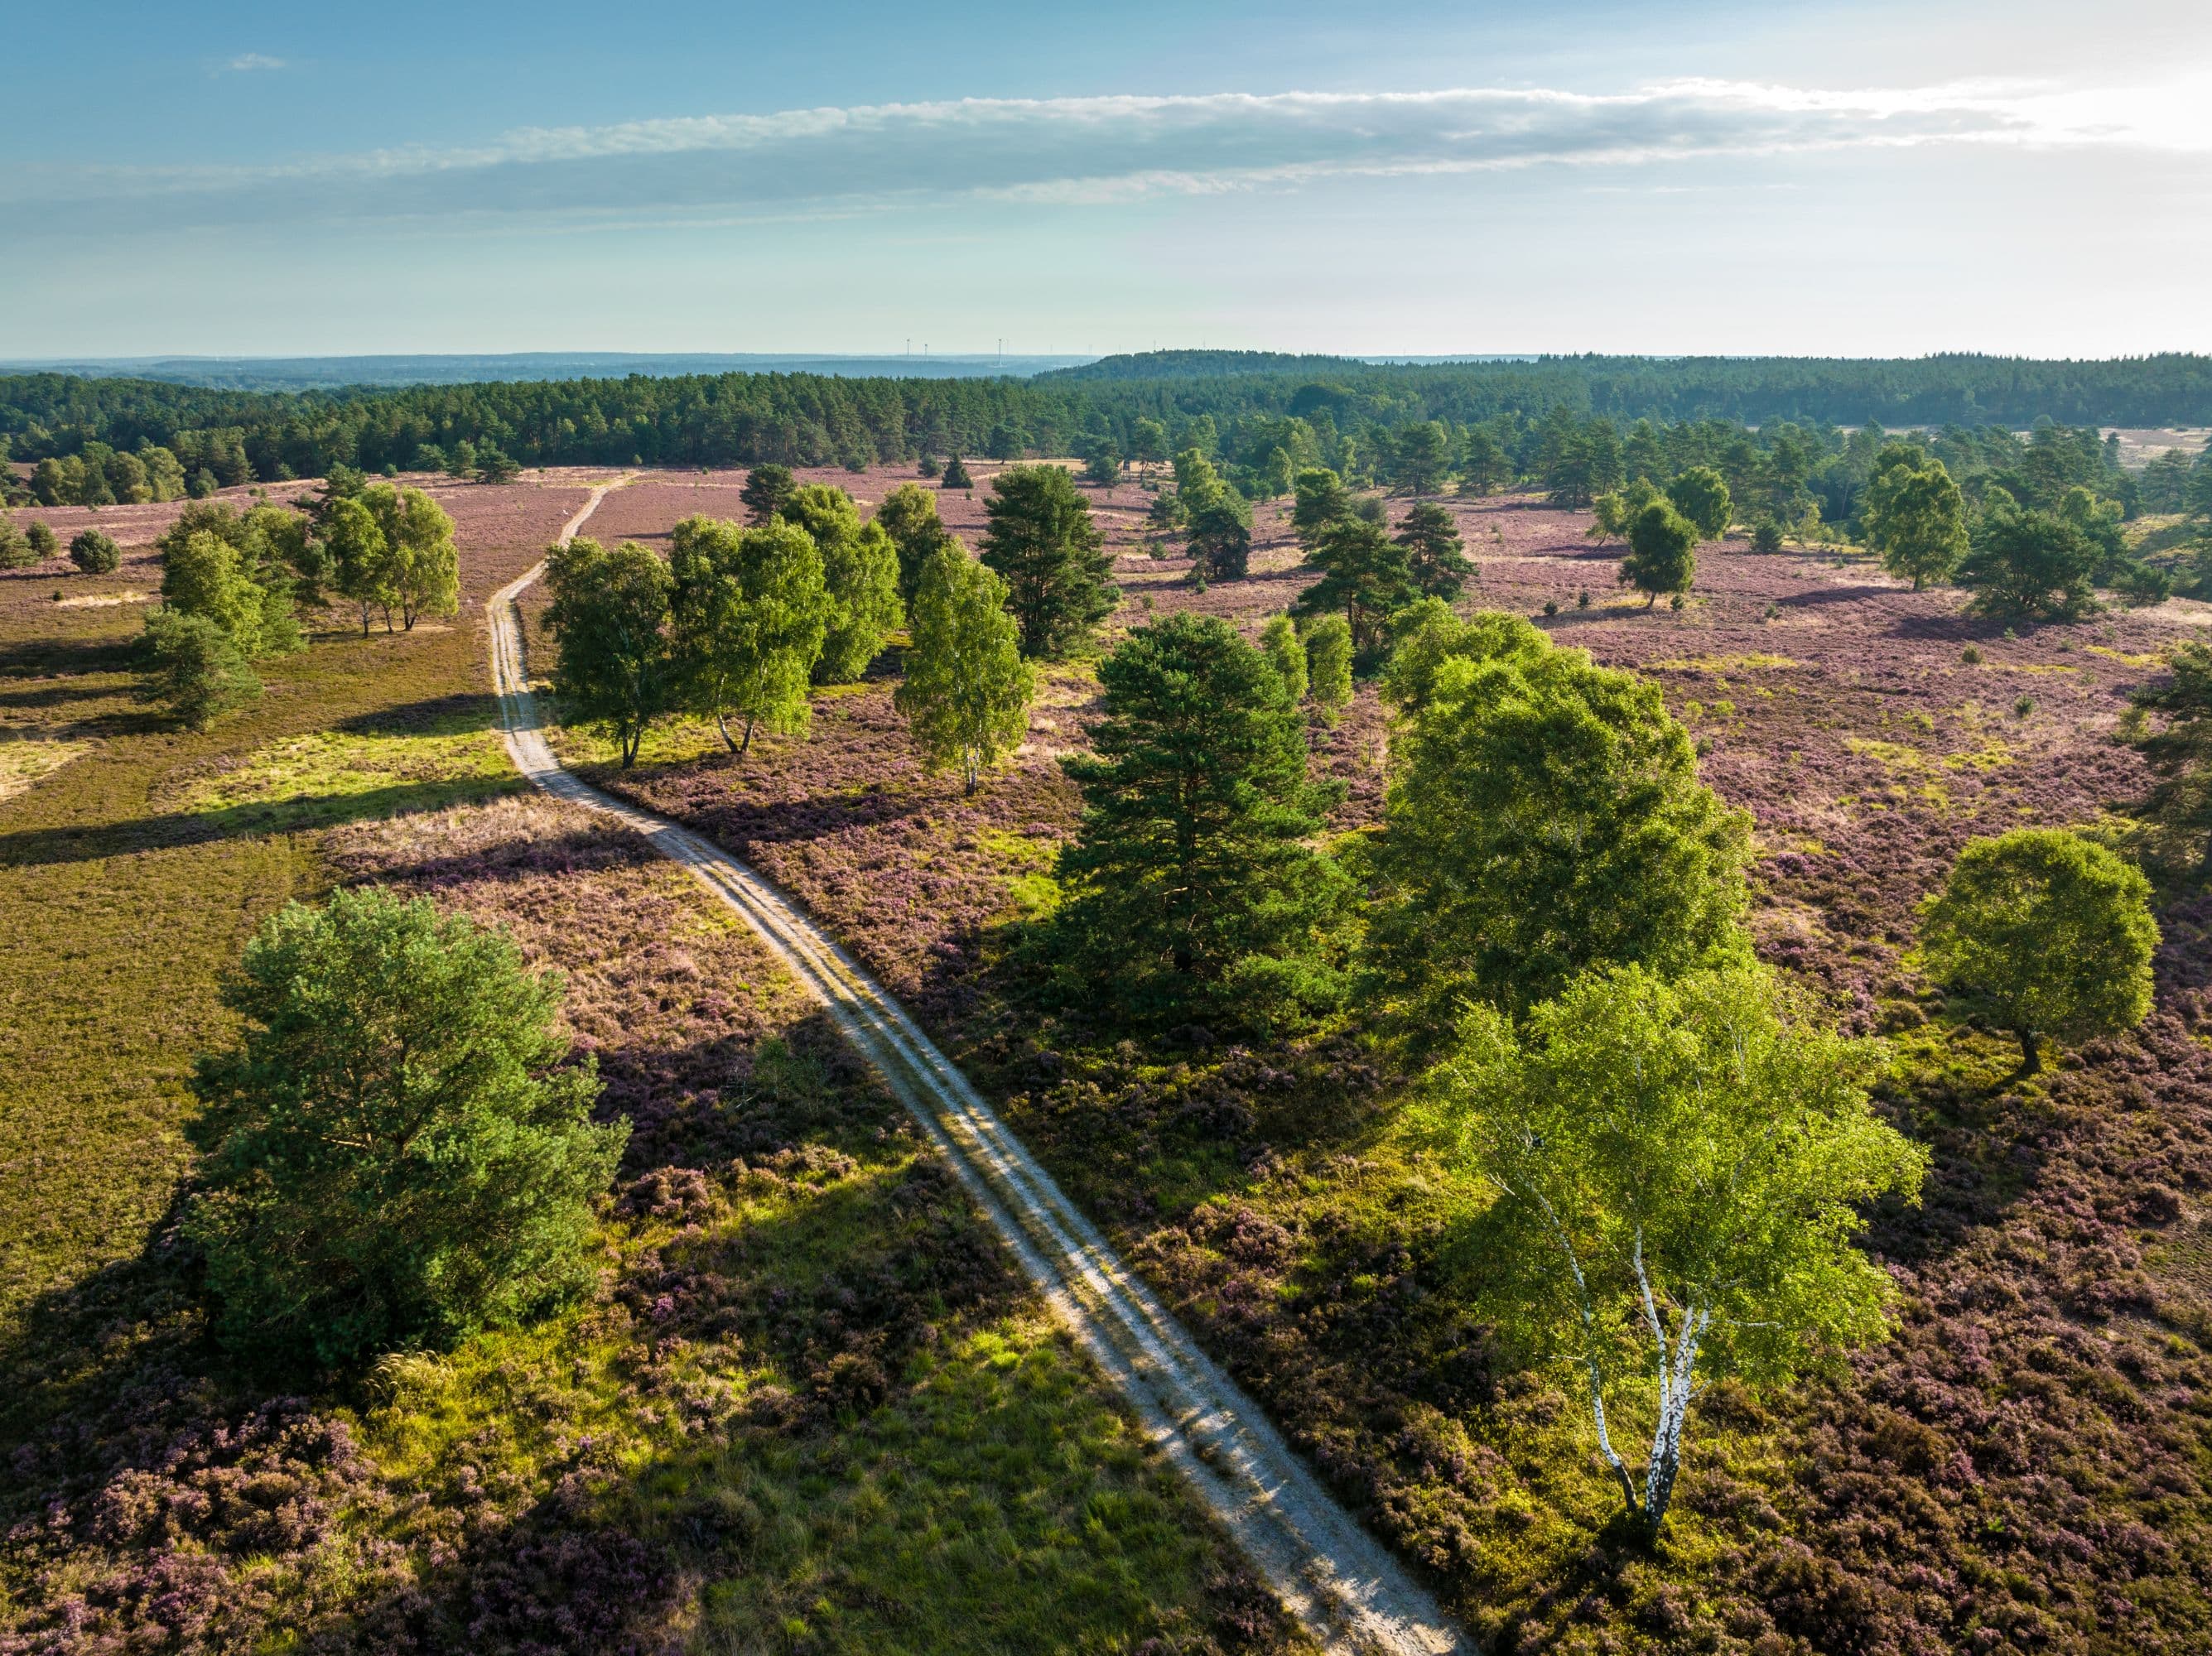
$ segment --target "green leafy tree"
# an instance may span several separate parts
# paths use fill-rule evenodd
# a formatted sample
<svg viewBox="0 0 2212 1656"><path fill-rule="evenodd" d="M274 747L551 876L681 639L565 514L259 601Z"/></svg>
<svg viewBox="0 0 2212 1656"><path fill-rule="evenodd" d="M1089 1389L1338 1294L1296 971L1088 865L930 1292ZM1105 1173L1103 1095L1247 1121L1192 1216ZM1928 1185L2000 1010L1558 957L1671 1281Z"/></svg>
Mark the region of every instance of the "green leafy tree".
<svg viewBox="0 0 2212 1656"><path fill-rule="evenodd" d="M1679 513L1696 527L1699 539L1716 542L1723 537L1731 519L1733 503L1726 481L1718 471L1709 466L1696 465L1678 473L1667 485L1665 495Z"/></svg>
<svg viewBox="0 0 2212 1656"><path fill-rule="evenodd" d="M1698 529L1665 500L1654 500L1637 513L1628 528L1629 553L1622 561L1618 580L1646 593L1649 610L1661 595L1688 592L1695 576Z"/></svg>
<svg viewBox="0 0 2212 1656"><path fill-rule="evenodd" d="M1283 682L1287 697L1293 705L1304 702L1310 688L1310 670L1306 649L1297 633L1294 621L1288 614L1271 615L1262 628L1259 646Z"/></svg>
<svg viewBox="0 0 2212 1656"><path fill-rule="evenodd" d="M2021 507L2005 490L1994 488L1972 528L1968 555L1957 571L1959 582L1974 592L1973 607L1981 612L2002 616L2068 619L2094 608L2094 577L2101 558L2096 545L2073 523L2052 513Z"/></svg>
<svg viewBox="0 0 2212 1656"><path fill-rule="evenodd" d="M634 765L644 732L677 699L680 679L668 632L673 585L670 569L647 549L629 541L609 551L594 540L580 537L548 554L546 576L551 599L543 622L557 640L553 688L569 721L605 729L617 742L623 768Z"/></svg>
<svg viewBox="0 0 2212 1656"><path fill-rule="evenodd" d="M261 585L248 573L238 549L210 530L191 532L180 544L171 543L164 551L161 595L165 608L182 615L204 616L220 628L247 660L298 649L301 643L285 591Z"/></svg>
<svg viewBox="0 0 2212 1656"><path fill-rule="evenodd" d="M1364 655L1377 648L1389 619L1419 597L1405 548L1392 540L1382 525L1358 517L1346 517L1325 527L1308 559L1322 577L1299 594L1293 613L1307 616L1333 612L1343 616L1349 628L1355 655Z"/></svg>
<svg viewBox="0 0 2212 1656"><path fill-rule="evenodd" d="M1456 598L1476 571L1465 553L1455 518L1447 507L1431 501L1420 501L1411 507L1393 539L1403 552L1413 585L1423 595L1449 601Z"/></svg>
<svg viewBox="0 0 2212 1656"><path fill-rule="evenodd" d="M1121 458L1109 441L1101 440L1091 446L1086 459L1084 474L1084 480L1104 489L1109 495L1114 486L1121 481L1122 464Z"/></svg>
<svg viewBox="0 0 2212 1656"><path fill-rule="evenodd" d="M1349 515L1352 498L1336 471L1316 467L1298 470L1292 482L1294 502L1291 516L1291 526L1302 549L1310 557L1327 526Z"/></svg>
<svg viewBox="0 0 2212 1656"><path fill-rule="evenodd" d="M90 574L112 573L119 567L120 549L112 538L98 530L88 528L78 532L70 543L69 552L72 562L81 572Z"/></svg>
<svg viewBox="0 0 2212 1656"><path fill-rule="evenodd" d="M2212 870L2212 646L2194 640L2178 644L2171 655L2171 675L2164 682L2135 691L2124 732L2142 755L2157 780L2143 808L2163 836L2184 845L2185 863L2199 874ZM2155 729L2148 722L2153 713L2164 716Z"/></svg>
<svg viewBox="0 0 2212 1656"><path fill-rule="evenodd" d="M1656 687L1631 673L1595 667L1583 651L1561 648L1521 617L1486 614L1468 623L1434 617L1403 640L1384 685L1397 710L1382 834L1368 852L1372 883L1367 967L1374 987L1408 1024L1438 1031L1462 999L1489 1001L1516 1012L1557 994L1579 973L1598 964L1638 962L1673 976L1740 944L1750 822L1699 782L1691 739L1667 713Z"/></svg>
<svg viewBox="0 0 2212 1656"><path fill-rule="evenodd" d="M1335 986L1322 955L1348 895L1342 871L1309 846L1337 791L1309 779L1304 726L1276 670L1223 620L1182 613L1132 633L1100 666L1104 717L1092 733L1093 754L1062 761L1085 800L1080 829L1058 861L1065 895L1054 931L1085 984L1141 1016L1237 1011L1258 1022L1329 998Z"/></svg>
<svg viewBox="0 0 2212 1656"><path fill-rule="evenodd" d="M1673 982L1638 967L1589 974L1532 1010L1522 1029L1491 1008L1472 1011L1454 1057L1432 1075L1424 1117L1445 1164L1492 1197L1474 1224L1477 1306L1527 1356L1559 1363L1586 1394L1599 1448L1618 1480L1629 1515L1656 1538L1668 1513L1693 1398L1726 1379L1757 1392L1778 1391L1888 1331L1894 1284L1851 1243L1863 1205L1887 1196L1916 1198L1929 1158L1872 1111L1868 1088L1882 1069L1879 1047L1829 1032L1763 968L1745 962ZM1632 1391L1653 1425L1643 1477L1637 1479L1612 1441L1613 1413Z"/></svg>
<svg viewBox="0 0 2212 1656"><path fill-rule="evenodd" d="M1110 579L1112 560L1085 500L1065 470L1054 465L1010 466L995 478L986 507L988 527L982 541L981 562L1007 583L1007 604L1019 627L1024 656L1057 659L1081 644L1112 610L1118 591Z"/></svg>
<svg viewBox="0 0 2212 1656"><path fill-rule="evenodd" d="M1309 675L1310 693L1316 706L1333 720L1352 700L1353 647L1351 629L1345 616L1333 613L1316 616L1304 632Z"/></svg>
<svg viewBox="0 0 2212 1656"><path fill-rule="evenodd" d="M981 774L1019 745L1027 729L1029 707L1034 694L1035 671L1020 653L1018 628L1005 607L1007 588L997 573L969 560L957 543L948 543L932 555L915 597L904 679L894 698L930 768L958 768L967 796L975 793Z"/></svg>
<svg viewBox="0 0 2212 1656"><path fill-rule="evenodd" d="M210 617L163 607L148 617L145 630L149 670L147 691L190 728L204 731L222 715L249 704L259 696L264 687L249 658L234 640Z"/></svg>
<svg viewBox="0 0 2212 1656"><path fill-rule="evenodd" d="M27 538L10 519L0 515L0 570L24 567L37 561L37 555L31 548Z"/></svg>
<svg viewBox="0 0 2212 1656"><path fill-rule="evenodd" d="M1188 544L1196 570L1209 580L1243 580L1249 573L1251 543L1251 509L1236 491L1224 485L1190 507L1188 513Z"/></svg>
<svg viewBox="0 0 2212 1656"><path fill-rule="evenodd" d="M761 525L781 515L785 502L790 498L796 486L790 469L783 465L766 463L755 465L750 470L738 497L747 508L751 524Z"/></svg>
<svg viewBox="0 0 2212 1656"><path fill-rule="evenodd" d="M1942 462L1902 445L1889 445L1881 451L1862 508L1868 540L1892 573L1911 579L1915 591L1930 581L1948 580L1968 548L1965 502L1960 489Z"/></svg>
<svg viewBox="0 0 2212 1656"><path fill-rule="evenodd" d="M1395 434L1391 447L1391 470L1393 486L1398 493L1417 496L1440 494L1449 472L1450 439L1438 422L1428 421L1408 425Z"/></svg>
<svg viewBox="0 0 2212 1656"><path fill-rule="evenodd" d="M1157 419L1141 416L1131 422L1131 458L1141 464L1157 464L1168 458L1168 436L1164 424Z"/></svg>
<svg viewBox="0 0 2212 1656"><path fill-rule="evenodd" d="M378 890L338 890L321 909L289 904L252 941L222 998L246 1024L235 1046L199 1059L192 1087L209 1111L197 1131L208 1147L186 1229L204 1251L227 1338L240 1346L309 1354L325 1364L349 1364L398 1347L450 1344L480 1328L514 1324L585 1292L596 1275L594 1206L612 1180L629 1124L592 1125L588 1114L600 1089L591 1063L560 1068L569 1039L556 1025L561 980L526 972L519 949L499 932Z"/></svg>
<svg viewBox="0 0 2212 1656"><path fill-rule="evenodd" d="M934 494L909 482L890 491L872 520L882 526L896 545L899 568L899 593L902 601L911 604L924 567L938 550L955 542L940 519Z"/></svg>
<svg viewBox="0 0 2212 1656"><path fill-rule="evenodd" d="M1941 892L1922 905L1922 946L1929 970L1938 982L1979 998L1997 1024L2015 1033L2026 1074L2040 1068L2038 1035L2048 1034L2068 1045L2133 1028L2148 1016L2152 996L2151 958L2160 936L2148 908L2149 886L2142 873L2106 848L2069 829L2025 828L1968 843Z"/></svg>
<svg viewBox="0 0 2212 1656"><path fill-rule="evenodd" d="M25 540L34 560L41 561L56 555L59 549L58 539L51 526L42 519L33 519L24 531Z"/></svg>
<svg viewBox="0 0 2212 1656"><path fill-rule="evenodd" d="M374 513L359 498L341 498L332 503L327 519L324 543L331 563L332 588L339 596L358 606L362 634L368 635L372 610L382 609L390 630L390 609L398 601L397 571L392 550Z"/></svg>
<svg viewBox="0 0 2212 1656"><path fill-rule="evenodd" d="M904 617L898 591L898 548L881 523L862 524L855 503L842 488L814 483L796 488L780 509L780 517L805 530L819 550L830 601L827 629L813 671L817 683L847 683L859 680Z"/></svg>
<svg viewBox="0 0 2212 1656"><path fill-rule="evenodd" d="M357 499L376 520L386 549L386 623L390 631L390 604L398 605L404 631L427 616L453 616L459 610L458 556L453 520L432 497L418 489L381 483L365 488Z"/></svg>
<svg viewBox="0 0 2212 1656"><path fill-rule="evenodd" d="M939 482L941 489L972 490L974 484L973 478L957 453L947 461Z"/></svg>
<svg viewBox="0 0 2212 1656"><path fill-rule="evenodd" d="M786 736L803 733L811 721L808 686L832 610L819 551L805 531L783 519L750 530L696 516L677 524L672 537L671 640L685 706L714 719L728 749L745 755L757 726ZM744 720L742 737L732 737L728 721L733 715Z"/></svg>

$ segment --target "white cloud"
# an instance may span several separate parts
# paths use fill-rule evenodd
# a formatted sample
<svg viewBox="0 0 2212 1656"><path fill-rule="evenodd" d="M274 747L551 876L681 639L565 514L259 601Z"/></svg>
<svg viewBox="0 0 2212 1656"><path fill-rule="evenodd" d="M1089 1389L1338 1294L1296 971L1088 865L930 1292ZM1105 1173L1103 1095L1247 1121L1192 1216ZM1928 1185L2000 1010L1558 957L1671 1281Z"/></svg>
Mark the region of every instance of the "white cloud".
<svg viewBox="0 0 2212 1656"><path fill-rule="evenodd" d="M247 168L19 170L4 191L55 228L78 222L112 227L124 211L165 226L325 218L447 217L454 214L741 215L969 195L1031 202L1095 203L1165 193L1296 189L1331 179L1450 175L1543 167L1651 169L1710 160L1960 145L2197 155L2212 153L2212 76L2088 91L2027 82L1965 82L1917 88L1809 88L1747 82L1687 79L1605 95L1547 89L1469 88L1415 93L1219 94L953 100L659 118L605 125L520 129L476 147L396 149ZM247 53L234 67L278 67L277 60Z"/></svg>
<svg viewBox="0 0 2212 1656"><path fill-rule="evenodd" d="M245 52L233 58L227 66L232 70L242 72L282 70L287 66L286 60L259 52Z"/></svg>

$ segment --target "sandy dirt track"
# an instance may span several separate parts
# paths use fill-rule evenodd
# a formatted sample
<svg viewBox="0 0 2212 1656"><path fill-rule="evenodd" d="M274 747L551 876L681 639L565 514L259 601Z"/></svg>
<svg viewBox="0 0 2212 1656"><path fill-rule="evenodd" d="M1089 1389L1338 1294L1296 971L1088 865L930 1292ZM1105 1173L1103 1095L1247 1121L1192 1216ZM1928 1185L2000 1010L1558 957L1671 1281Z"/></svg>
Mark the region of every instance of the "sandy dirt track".
<svg viewBox="0 0 2212 1656"><path fill-rule="evenodd" d="M927 1131L1038 1289L1131 1404L1145 1427L1312 1635L1330 1650L1423 1656L1475 1648L1426 1592L1326 1491L1261 1414L1137 1278L902 1009L788 900L723 849L661 817L592 790L563 769L546 742L527 673L517 597L540 576L542 563L492 596L487 604L492 671L508 750L519 769L541 789L620 819L661 853L687 867L744 919L825 1009ZM599 486L561 531L562 543L575 535L616 482Z"/></svg>

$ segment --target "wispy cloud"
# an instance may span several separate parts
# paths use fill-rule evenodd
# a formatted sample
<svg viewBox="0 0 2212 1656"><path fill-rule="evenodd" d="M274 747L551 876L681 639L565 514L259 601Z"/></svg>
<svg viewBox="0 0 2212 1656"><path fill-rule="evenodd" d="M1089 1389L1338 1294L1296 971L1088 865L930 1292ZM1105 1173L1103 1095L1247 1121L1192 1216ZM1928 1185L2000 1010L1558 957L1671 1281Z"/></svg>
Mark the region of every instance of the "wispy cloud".
<svg viewBox="0 0 2212 1656"><path fill-rule="evenodd" d="M234 71L245 72L282 70L287 66L286 60L260 52L245 52L229 60L228 67Z"/></svg>
<svg viewBox="0 0 2212 1656"><path fill-rule="evenodd" d="M1684 80L1613 94L1496 88L1383 94L1219 94L939 101L659 118L611 125L522 128L481 146L400 148L252 167L20 171L0 190L43 223L115 226L132 215L164 225L494 214L547 216L644 212L741 215L963 196L1059 202L1104 202L1157 194L1294 189L1331 179L1461 174L1547 166L1635 169L1715 158L1963 145L2212 154L2212 79L2098 91L1995 81L1841 91L1744 82ZM235 66L276 64L251 53Z"/></svg>

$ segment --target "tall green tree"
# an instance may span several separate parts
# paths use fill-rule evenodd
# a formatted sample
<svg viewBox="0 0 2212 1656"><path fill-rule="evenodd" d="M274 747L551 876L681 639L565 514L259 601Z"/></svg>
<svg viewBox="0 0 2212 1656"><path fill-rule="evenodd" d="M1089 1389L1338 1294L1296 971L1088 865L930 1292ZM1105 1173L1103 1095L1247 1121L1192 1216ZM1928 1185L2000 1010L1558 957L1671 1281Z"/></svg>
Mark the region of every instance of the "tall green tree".
<svg viewBox="0 0 2212 1656"><path fill-rule="evenodd" d="M1366 654L1378 647L1389 619L1419 596L1405 548L1392 540L1382 525L1359 517L1346 517L1326 526L1308 558L1321 577L1300 593L1292 612L1306 617L1332 612L1343 616L1349 628L1355 654Z"/></svg>
<svg viewBox="0 0 2212 1656"><path fill-rule="evenodd" d="M227 1339L245 1348L284 1350L341 1365L419 1344L447 1345L481 1327L513 1324L584 1292L596 1276L593 1204L611 1184L629 1124L592 1125L588 1113L600 1088L591 1064L562 1067L569 1039L556 1025L561 980L528 974L514 943L460 916L441 917L428 900L340 889L322 909L289 904L255 936L222 997L245 1025L234 1047L201 1058L191 1084L209 1112L196 1130L207 1149L185 1228L204 1251Z"/></svg>
<svg viewBox="0 0 2212 1656"><path fill-rule="evenodd" d="M1391 448L1391 471L1393 485L1398 493L1416 496L1433 495L1441 492L1449 476L1450 459L1450 438L1442 425L1436 421L1424 421L1402 428L1394 434Z"/></svg>
<svg viewBox="0 0 2212 1656"><path fill-rule="evenodd" d="M785 736L803 733L811 721L808 682L821 651L831 608L818 549L806 532L784 519L749 530L696 516L677 524L672 537L671 642L687 707L714 718L727 749L743 756L757 726ZM744 721L742 737L733 737L727 722L733 715Z"/></svg>
<svg viewBox="0 0 2212 1656"><path fill-rule="evenodd" d="M1453 513L1446 507L1433 501L1420 501L1411 507L1393 539L1403 551L1412 584L1422 595L1449 601L1456 598L1476 571L1466 555Z"/></svg>
<svg viewBox="0 0 2212 1656"><path fill-rule="evenodd" d="M902 601L911 604L924 567L936 552L953 541L941 520L933 492L908 482L889 492L872 519L889 534L896 549L899 569L899 591Z"/></svg>
<svg viewBox="0 0 2212 1656"><path fill-rule="evenodd" d="M81 572L87 573L112 573L119 567L120 549L114 539L100 531L88 528L78 532L70 542L69 554L72 562Z"/></svg>
<svg viewBox="0 0 2212 1656"><path fill-rule="evenodd" d="M1516 1012L1559 992L1580 972L1600 964L1639 962L1674 976L1740 944L1750 822L1699 782L1690 738L1667 713L1656 687L1631 673L1601 668L1518 617L1486 615L1469 623L1441 618L1410 634L1384 683L1399 712L1392 738L1383 831L1367 852L1371 882L1366 972L1401 1022L1434 1034L1462 1000L1486 1000Z"/></svg>
<svg viewBox="0 0 2212 1656"><path fill-rule="evenodd" d="M2040 1069L2039 1034L2071 1044L2135 1027L2148 1015L2153 987L2151 961L2160 934L2148 908L2149 886L2142 874L2107 849L2069 829L2024 828L1968 843L1942 890L1922 905L1922 948L1931 974L1942 984L1980 999L1997 1025L2015 1033L2026 1074Z"/></svg>
<svg viewBox="0 0 2212 1656"><path fill-rule="evenodd" d="M390 608L398 601L397 569L388 542L374 513L358 498L341 498L333 502L327 515L325 543L332 569L332 586L338 595L358 606L362 634L368 635L372 610L383 609L389 629Z"/></svg>
<svg viewBox="0 0 2212 1656"><path fill-rule="evenodd" d="M1688 592L1694 578L1698 529L1666 500L1654 500L1634 516L1628 528L1629 552L1621 562L1619 582L1646 592L1649 609L1660 595Z"/></svg>
<svg viewBox="0 0 2212 1656"><path fill-rule="evenodd" d="M757 527L782 514L782 507L797 487L789 467L772 463L763 463L750 467L738 498L747 508L750 522Z"/></svg>
<svg viewBox="0 0 2212 1656"><path fill-rule="evenodd" d="M1188 545L1196 569L1209 580L1244 579L1249 573L1251 543L1251 516L1250 508L1235 489L1222 486L1190 507L1188 520Z"/></svg>
<svg viewBox="0 0 2212 1656"><path fill-rule="evenodd" d="M164 703L187 727L204 731L220 716L257 700L264 687L248 657L216 622L204 615L189 614L164 606L149 616L145 627L149 671L148 694Z"/></svg>
<svg viewBox="0 0 2212 1656"><path fill-rule="evenodd" d="M957 544L947 544L931 555L916 593L904 679L894 698L930 768L958 768L967 796L975 793L981 773L1018 747L1027 731L1029 707L1034 694L1035 671L1020 653L1018 628L1005 607L1007 588L999 575L969 559Z"/></svg>
<svg viewBox="0 0 2212 1656"><path fill-rule="evenodd" d="M1279 613L1269 617L1262 628L1259 646L1281 679L1291 704L1304 703L1310 688L1309 662L1304 644L1299 637L1293 619L1287 614Z"/></svg>
<svg viewBox="0 0 2212 1656"><path fill-rule="evenodd" d="M1717 541L1724 535L1731 519L1733 504L1726 481L1718 471L1709 466L1697 464L1680 471L1666 485L1667 498L1680 514L1696 527L1701 540Z"/></svg>
<svg viewBox="0 0 2212 1656"><path fill-rule="evenodd" d="M1314 702L1332 720L1350 703L1352 695L1352 636L1345 616L1333 613L1316 616L1304 630L1310 693Z"/></svg>
<svg viewBox="0 0 2212 1656"><path fill-rule="evenodd" d="M1081 827L1058 861L1066 898L1055 919L1055 937L1086 985L1140 1016L1237 1013L1261 1021L1327 999L1335 990L1324 955L1349 890L1342 872L1309 844L1339 791L1310 779L1304 725L1276 669L1222 620L1182 613L1133 632L1100 666L1104 717L1092 733L1093 754L1062 761L1085 797Z"/></svg>
<svg viewBox="0 0 2212 1656"><path fill-rule="evenodd" d="M2157 781L2143 807L2162 836L2183 846L2182 862L2199 875L2212 869L2212 646L2191 639L2175 646L2170 658L2171 673L2166 679L2132 693L2130 717L2122 730L2144 758ZM2155 728L2149 722L2152 714L2163 715Z"/></svg>
<svg viewBox="0 0 2212 1656"><path fill-rule="evenodd" d="M1351 495L1335 471L1316 466L1299 470L1292 481L1294 501L1291 516L1291 526L1302 549L1310 555L1322 531L1331 524L1349 514Z"/></svg>
<svg viewBox="0 0 2212 1656"><path fill-rule="evenodd" d="M959 456L956 453L946 463L939 482L941 489L952 489L972 490L974 485L973 479Z"/></svg>
<svg viewBox="0 0 2212 1656"><path fill-rule="evenodd" d="M2003 488L1993 488L1973 524L1968 555L1957 571L1959 582L1973 591L1973 608L1998 616L2069 619L2094 607L2094 578L2101 559L2098 548L2075 524L2051 512L2022 507Z"/></svg>
<svg viewBox="0 0 2212 1656"><path fill-rule="evenodd" d="M1966 513L1962 494L1942 462L1902 445L1889 445L1881 451L1862 507L1868 540L1892 573L1911 579L1915 591L1931 581L1948 579L1967 549Z"/></svg>
<svg viewBox="0 0 2212 1656"><path fill-rule="evenodd" d="M1112 561L1085 499L1064 469L1049 465L1011 466L994 478L986 507L988 527L982 540L981 562L1007 583L1007 605L1019 626L1024 654L1031 658L1058 658L1080 645L1111 610L1119 592L1110 579Z"/></svg>
<svg viewBox="0 0 2212 1656"><path fill-rule="evenodd" d="M404 631L426 616L457 615L459 605L458 557L453 520L433 498L419 489L379 483L364 488L357 499L376 520L389 558L386 579L390 597L386 602L398 606Z"/></svg>
<svg viewBox="0 0 2212 1656"><path fill-rule="evenodd" d="M617 741L624 769L635 764L644 732L677 701L681 682L668 631L673 579L668 567L644 546L628 541L610 550L581 536L548 555L545 574L551 598L543 622L557 642L553 689L570 722L604 728Z"/></svg>
<svg viewBox="0 0 2212 1656"><path fill-rule="evenodd" d="M1874 1113L1868 1088L1883 1067L1878 1048L1832 1034L1763 968L1744 962L1673 982L1638 967L1590 973L1531 1011L1522 1029L1491 1008L1471 1012L1453 1058L1432 1075L1425 1118L1445 1164L1492 1198L1474 1224L1477 1306L1523 1354L1558 1362L1587 1398L1599 1448L1618 1480L1629 1515L1656 1538L1668 1514L1693 1398L1727 1379L1757 1392L1777 1391L1888 1331L1894 1284L1851 1243L1864 1205L1886 1196L1916 1197L1929 1157ZM1632 1390L1652 1432L1640 1481L1613 1443L1614 1412Z"/></svg>

